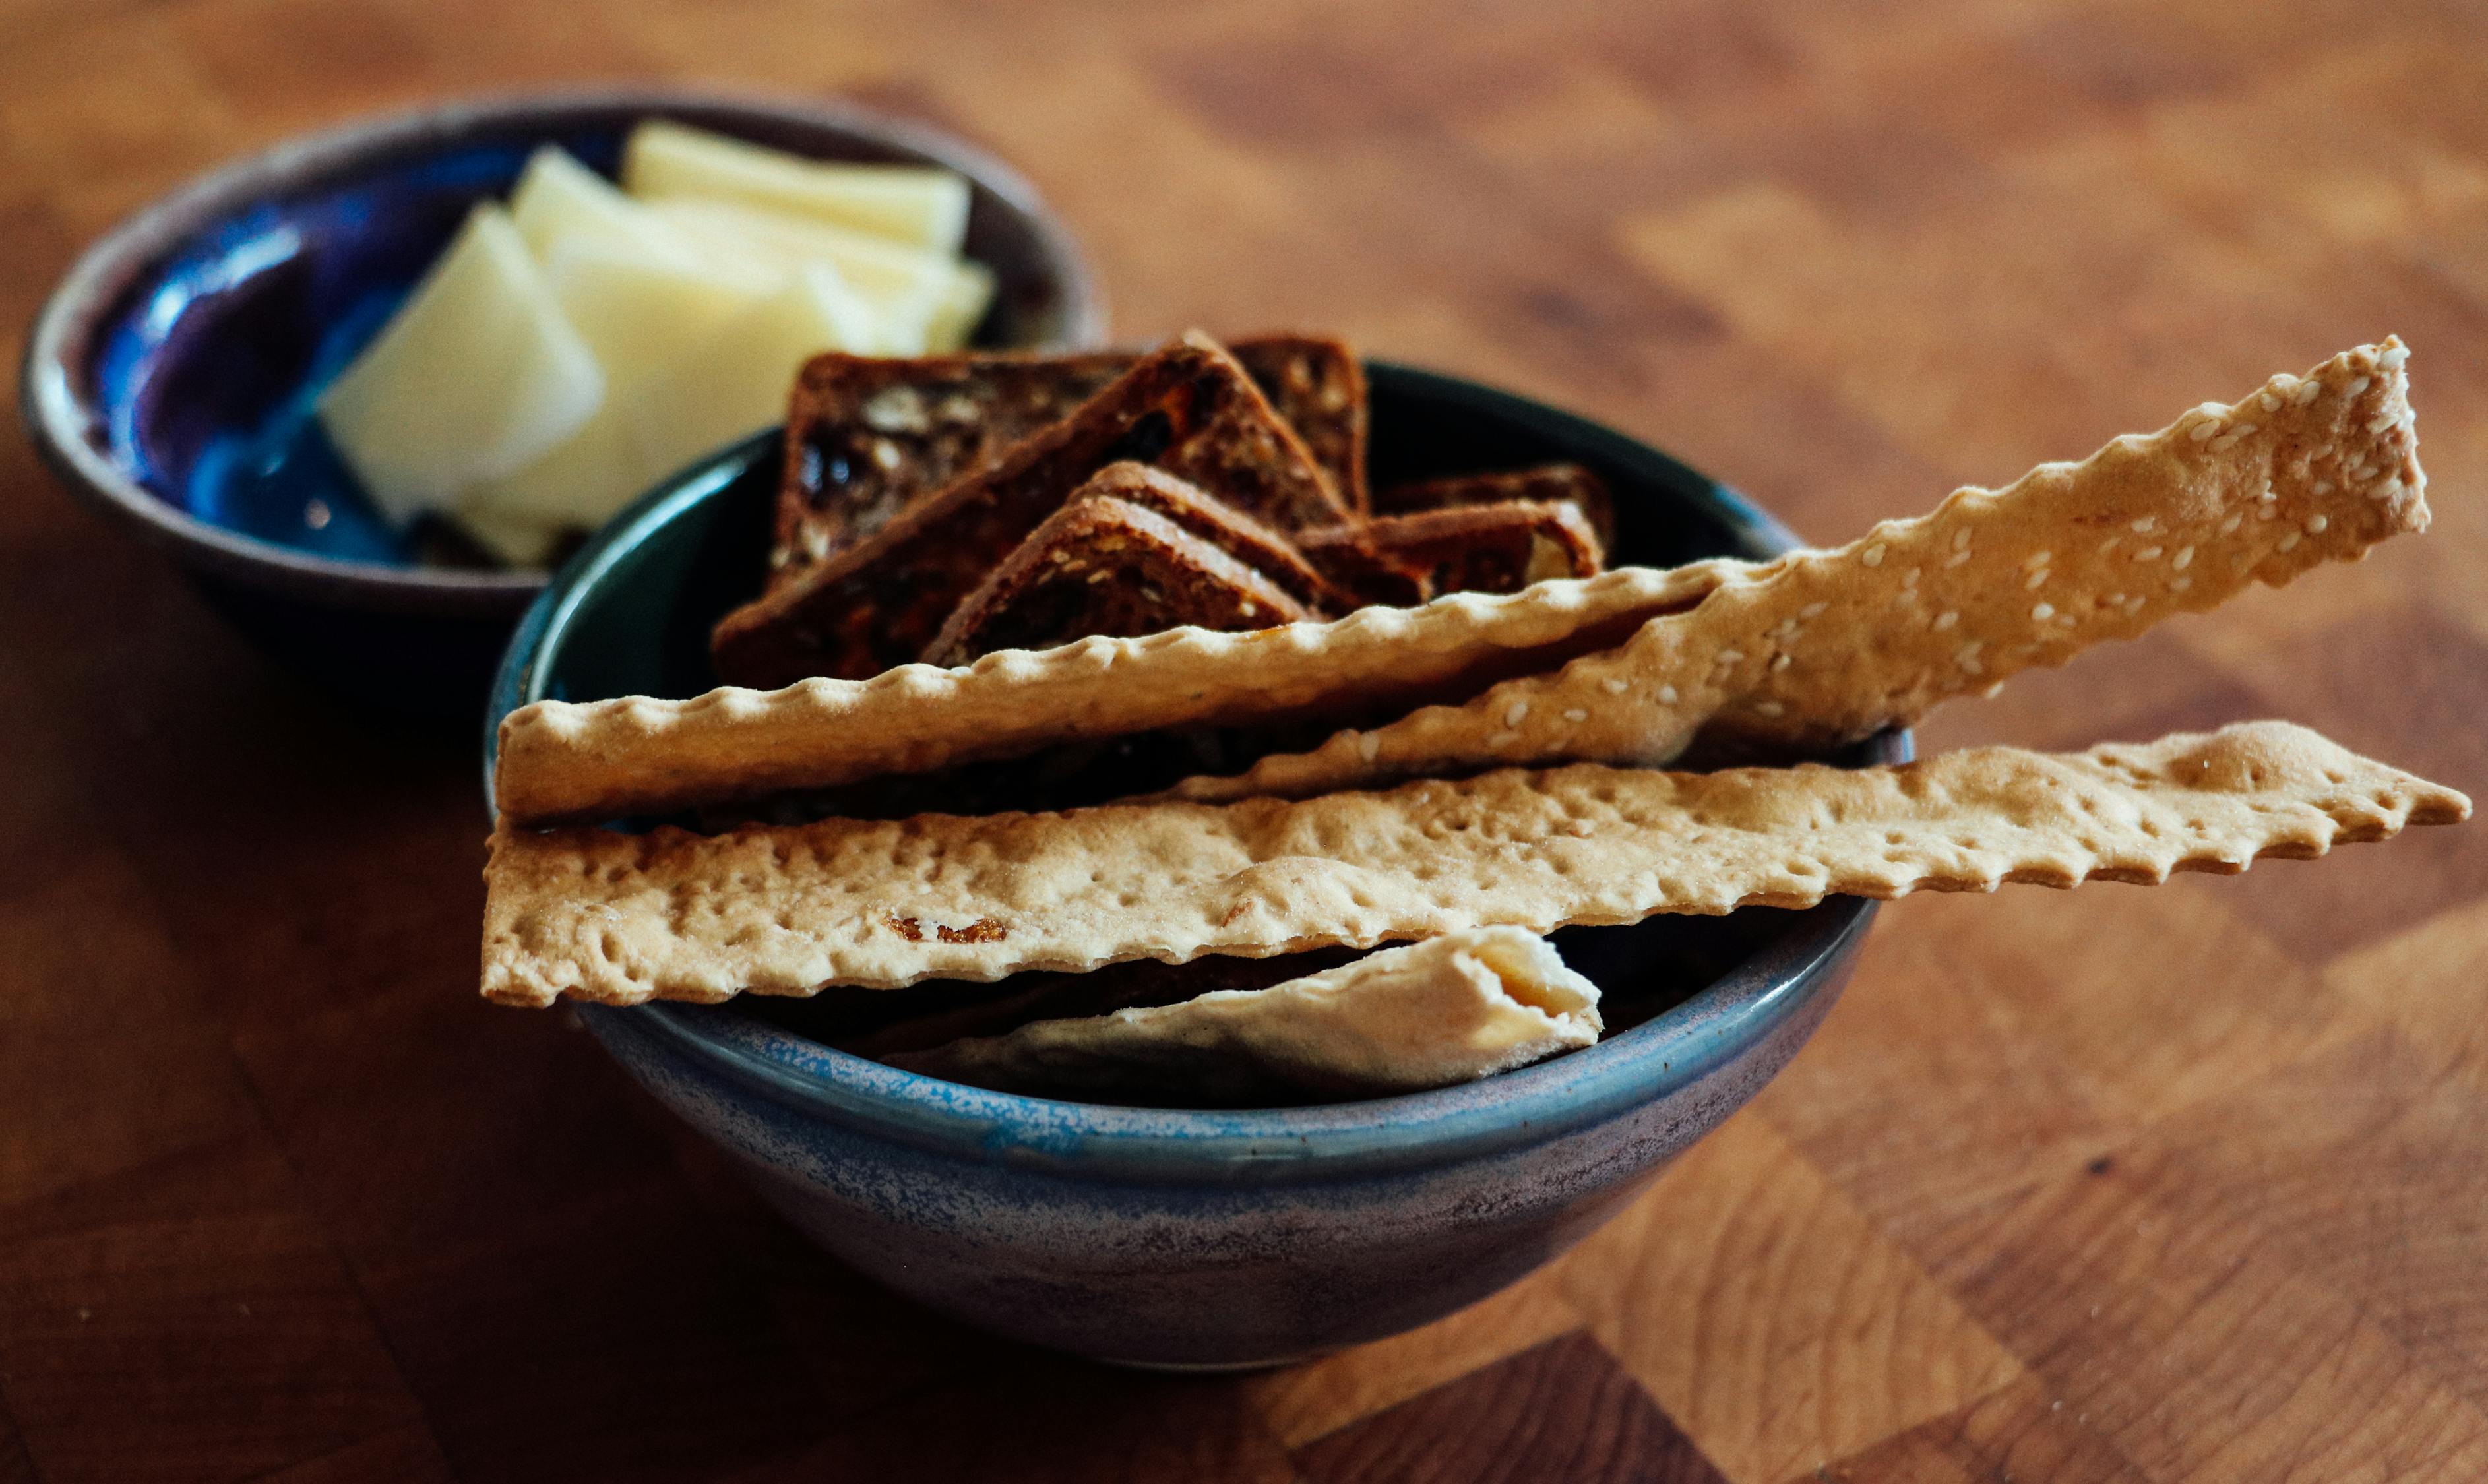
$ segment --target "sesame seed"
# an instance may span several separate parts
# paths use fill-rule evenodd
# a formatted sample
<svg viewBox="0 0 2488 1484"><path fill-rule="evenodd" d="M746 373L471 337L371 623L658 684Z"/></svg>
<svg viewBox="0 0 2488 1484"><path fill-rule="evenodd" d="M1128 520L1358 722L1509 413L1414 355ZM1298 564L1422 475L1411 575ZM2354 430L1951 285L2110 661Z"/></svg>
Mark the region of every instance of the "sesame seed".
<svg viewBox="0 0 2488 1484"><path fill-rule="evenodd" d="M1679 700L1679 693L1676 687L1672 685L1663 684L1658 689L1658 700L1665 705L1675 705Z"/></svg>
<svg viewBox="0 0 2488 1484"><path fill-rule="evenodd" d="M1529 703L1525 700L1516 700L1509 707L1505 714L1505 726L1510 727L1517 727L1527 714L1529 710Z"/></svg>
<svg viewBox="0 0 2488 1484"><path fill-rule="evenodd" d="M2183 592L2191 587L2192 580L2191 576L2181 576L2171 580L2169 584L2170 591Z"/></svg>
<svg viewBox="0 0 2488 1484"><path fill-rule="evenodd" d="M2331 480L2325 479L2317 479L2310 488L2312 493L2318 496L2328 495L2333 491L2334 486Z"/></svg>
<svg viewBox="0 0 2488 1484"><path fill-rule="evenodd" d="M2042 549L2025 558L2022 565L2025 571L2050 567L2052 557L2051 551Z"/></svg>
<svg viewBox="0 0 2488 1484"><path fill-rule="evenodd" d="M1956 532L1952 544L1956 550L1965 549L1970 545L1972 532L1967 528L1964 527Z"/></svg>
<svg viewBox="0 0 2488 1484"><path fill-rule="evenodd" d="M2383 500L2389 500L2399 497L2404 491L2404 486L2397 474L2378 484L2370 492L2371 497Z"/></svg>
<svg viewBox="0 0 2488 1484"><path fill-rule="evenodd" d="M1732 667L1746 658L1742 652L1735 649L1724 649L1715 657L1714 663L1722 667Z"/></svg>
<svg viewBox="0 0 2488 1484"><path fill-rule="evenodd" d="M1910 568L1905 574L1903 580L1903 588L1914 588L1920 579L1922 569L1916 568Z"/></svg>
<svg viewBox="0 0 2488 1484"><path fill-rule="evenodd" d="M1611 677L1601 681L1602 687L1611 693L1622 694L1627 689L1627 684L1624 679Z"/></svg>
<svg viewBox="0 0 2488 1484"><path fill-rule="evenodd" d="M2223 519L2218 529L2219 534L2224 535L2232 534L2238 529L2244 518L2242 513L2233 513Z"/></svg>
<svg viewBox="0 0 2488 1484"><path fill-rule="evenodd" d="M2409 353L2406 347L2395 345L2388 347L2379 352L2376 358L2378 366L2389 372L2397 369L2405 363Z"/></svg>
<svg viewBox="0 0 2488 1484"><path fill-rule="evenodd" d="M1951 629L1958 622L1959 616L1958 611L1946 610L1937 616L1932 625L1933 630L1939 631Z"/></svg>
<svg viewBox="0 0 2488 1484"><path fill-rule="evenodd" d="M2279 410L2282 405L2281 401L2273 393L2268 391L2260 395L2259 401L2265 412L2276 412Z"/></svg>
<svg viewBox="0 0 2488 1484"><path fill-rule="evenodd" d="M2003 682L1999 680L1987 686L1981 693L1983 698L1992 699L2001 692L2003 686Z"/></svg>
<svg viewBox="0 0 2488 1484"><path fill-rule="evenodd" d="M2099 547L2099 553L2104 556L2112 552L2121 543L2123 538L2119 536L2111 536Z"/></svg>
<svg viewBox="0 0 2488 1484"><path fill-rule="evenodd" d="M2043 568L2031 574L2025 582L2025 590L2036 590L2048 581L2051 574L2048 569Z"/></svg>
<svg viewBox="0 0 2488 1484"><path fill-rule="evenodd" d="M2259 491L2256 497L2259 502L2271 503L2276 500L2276 493L2267 481ZM2315 492L2323 493L2325 487L2319 485Z"/></svg>
<svg viewBox="0 0 2488 1484"><path fill-rule="evenodd" d="M2132 521L2132 530L2138 534L2150 534L2156 529L2157 523L2156 518L2147 516Z"/></svg>
<svg viewBox="0 0 2488 1484"><path fill-rule="evenodd" d="M2217 418L2208 418L2195 424L2189 432L2190 440L2198 443L2207 441L2219 432L2220 424Z"/></svg>
<svg viewBox="0 0 2488 1484"><path fill-rule="evenodd" d="M1518 740L1519 735L1516 731L1503 730L1495 733L1487 739L1487 745L1492 748L1501 748Z"/></svg>
<svg viewBox="0 0 2488 1484"><path fill-rule="evenodd" d="M2246 434L2246 431L2237 431L2212 440L2207 446L2212 452L2225 452L2234 447Z"/></svg>
<svg viewBox="0 0 2488 1484"><path fill-rule="evenodd" d="M1958 550L1944 564L1946 568L1957 568L1968 562L1972 558L1972 553L1966 550Z"/></svg>
<svg viewBox="0 0 2488 1484"><path fill-rule="evenodd" d="M2319 379L2309 378L2300 385L2291 400L2300 406L2308 405L2321 395L2323 384Z"/></svg>
<svg viewBox="0 0 2488 1484"><path fill-rule="evenodd" d="M1809 620L1818 617L1827 609L1827 603L1824 602L1818 602L1807 604L1801 609L1798 617Z"/></svg>
<svg viewBox="0 0 2488 1484"><path fill-rule="evenodd" d="M1801 626L1795 618L1786 618L1773 628L1772 635L1784 639L1795 638L1801 630Z"/></svg>
<svg viewBox="0 0 2488 1484"><path fill-rule="evenodd" d="M2345 471L2345 476L2351 483L2363 483L2375 471L2372 463L2362 457L2358 462Z"/></svg>
<svg viewBox="0 0 2488 1484"><path fill-rule="evenodd" d="M2229 436L2239 438L2250 435L2259 430L2259 425L2252 423L2241 423L2234 426Z"/></svg>
<svg viewBox="0 0 2488 1484"><path fill-rule="evenodd" d="M2164 547L2155 545L2138 549L2134 555L2134 559L2137 561L2150 561L2155 560L2163 554Z"/></svg>
<svg viewBox="0 0 2488 1484"><path fill-rule="evenodd" d="M2329 518L2320 513L2308 518L2304 526L2305 532L2310 535L2321 535L2329 526Z"/></svg>
<svg viewBox="0 0 2488 1484"><path fill-rule="evenodd" d="M2285 534L2276 545L2276 550L2284 553L2293 549L2301 542L2301 534L2294 530Z"/></svg>
<svg viewBox="0 0 2488 1484"><path fill-rule="evenodd" d="M2076 614L2069 612L2058 614L2056 621L2060 626L2067 628L2077 627L2078 619Z"/></svg>
<svg viewBox="0 0 2488 1484"><path fill-rule="evenodd" d="M1378 754L1381 740L1377 733L1366 732L1358 736L1356 746L1361 757L1365 762L1371 763Z"/></svg>
<svg viewBox="0 0 2488 1484"><path fill-rule="evenodd" d="M2193 558L2195 547L2191 544L2180 548L2172 559L2172 570L2182 571L2190 565Z"/></svg>
<svg viewBox="0 0 2488 1484"><path fill-rule="evenodd" d="M2399 414L2389 410L2366 424L2366 431L2371 434L2380 434L2400 422Z"/></svg>
<svg viewBox="0 0 2488 1484"><path fill-rule="evenodd" d="M2124 611L2129 617L2136 615L2142 610L2146 603L2146 599L2142 596L2137 595L2128 600L2124 606Z"/></svg>
<svg viewBox="0 0 2488 1484"><path fill-rule="evenodd" d="M1764 715L1775 717L1782 715L1787 708L1779 701L1766 700L1756 703L1755 710Z"/></svg>
<svg viewBox="0 0 2488 1484"><path fill-rule="evenodd" d="M1566 720L1576 724L1584 722L1588 719L1589 714L1586 710L1574 709L1566 711L1563 714Z"/></svg>
<svg viewBox="0 0 2488 1484"><path fill-rule="evenodd" d="M2276 506L2266 505L2260 508L2257 513L2257 518L2261 521L2267 521L2275 519L2277 514Z"/></svg>
<svg viewBox="0 0 2488 1484"><path fill-rule="evenodd" d="M1879 543L1868 547L1861 554L1861 562L1868 568L1880 567L1886 551L1885 546Z"/></svg>
<svg viewBox="0 0 2488 1484"><path fill-rule="evenodd" d="M2344 388L2343 395L2345 399L2353 399L2361 394L2371 383L2371 378L2363 375L2357 378Z"/></svg>
<svg viewBox="0 0 2488 1484"><path fill-rule="evenodd" d="M2103 602L2108 606L2119 606L2125 602L2127 595L2121 592L2109 594Z"/></svg>
<svg viewBox="0 0 2488 1484"><path fill-rule="evenodd" d="M2043 602L2034 606L2031 611L2031 615L2034 621L2046 622L2054 616L2055 610L2050 603Z"/></svg>
<svg viewBox="0 0 2488 1484"><path fill-rule="evenodd" d="M1792 661L1792 657L1786 653L1782 653L1774 657L1769 667L1771 671L1775 673L1788 667Z"/></svg>

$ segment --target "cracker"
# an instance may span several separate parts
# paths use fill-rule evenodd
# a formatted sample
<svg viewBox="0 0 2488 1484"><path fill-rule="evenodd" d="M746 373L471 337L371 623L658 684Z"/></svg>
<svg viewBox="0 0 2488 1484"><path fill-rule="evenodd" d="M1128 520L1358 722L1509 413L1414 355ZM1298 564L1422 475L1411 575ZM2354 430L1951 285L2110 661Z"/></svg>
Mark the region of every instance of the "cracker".
<svg viewBox="0 0 2488 1484"><path fill-rule="evenodd" d="M1393 717L1419 704L1465 698L1496 679L1549 669L1575 656L1618 644L1650 618L1692 603L1737 563L1710 563L1664 572L1627 567L1586 581L1546 583L1511 596L1453 595L1418 609L1364 609L1339 621L1236 633L1178 630L1136 639L1093 639L1051 651L995 654L963 670L906 664L864 683L815 679L767 693L726 686L685 701L632 697L582 703L537 701L500 722L495 795L503 816L523 825L651 814L1030 754L1052 746L1171 728L1226 726L1302 717L1332 725L1358 715Z"/></svg>
<svg viewBox="0 0 2488 1484"><path fill-rule="evenodd" d="M1040 650L1092 635L1135 636L1185 626L1225 630L1258 629L1306 619L1304 606L1251 567L1150 509L1109 495L1079 497L1048 518L959 607L927 649L927 660L955 665L999 649Z"/></svg>
<svg viewBox="0 0 2488 1484"><path fill-rule="evenodd" d="M2206 611L2258 580L2278 587L2320 562L2360 558L2372 544L2428 523L2398 340L2338 354L2304 378L2281 375L2232 406L2203 406L2156 434L2122 436L2078 464L2045 464L2000 491L1963 489L1923 518L1885 522L1838 551L1802 551L1727 575L1696 607L1650 625L1618 649L1578 658L1559 673L1513 678L1456 706L1424 709L1377 730L1340 733L1310 753L1269 755L1238 776L1190 778L1173 793L1204 801L1271 794L1288 798L1447 770L1580 761L1653 767L1674 761L1697 739L1717 751L1824 750L1913 721L1947 698L1987 691L2024 668L2058 666L2093 643L2135 637L2171 613Z"/></svg>
<svg viewBox="0 0 2488 1484"><path fill-rule="evenodd" d="M2261 722L2069 755L1985 747L1901 767L1747 769L1703 774L1575 766L1547 772L1515 770L1293 802L1121 804L1057 814L825 822L705 837L667 827L636 836L590 828L495 831L488 867L482 989L495 1001L542 1006L564 994L611 1003L810 993L830 983L890 988L936 977L989 981L1027 969L1083 970L1128 959L1182 962L1205 953L1257 957L1330 945L1363 946L1501 923L1534 930L1636 921L1654 912L1722 913L1742 906L1809 907L1833 894L1891 898L1918 889L1988 890L2005 880L2069 886L2090 878L2155 883L2176 870L2242 871L2257 855L2320 856L2332 845L2468 817L2468 799L2282 722Z"/></svg>
<svg viewBox="0 0 2488 1484"><path fill-rule="evenodd" d="M1575 506L1596 533L1602 550L1612 547L1615 538L1613 496L1597 474L1579 464L1563 462L1513 470L1484 472L1400 483L1373 492L1371 507L1376 516L1401 515L1512 501L1563 502Z"/></svg>
<svg viewBox="0 0 2488 1484"><path fill-rule="evenodd" d="M1593 576L1602 570L1601 544L1577 506L1569 501L1541 502L1512 500L1381 517L1356 525L1305 533L1298 538L1304 556L1341 587L1367 602L1414 604L1450 592L1515 593L1537 582Z"/></svg>
<svg viewBox="0 0 2488 1484"><path fill-rule="evenodd" d="M910 503L994 461L1005 448L1068 416L1140 359L1130 350L1063 354L987 352L891 358L827 352L804 366L790 398L768 582L773 590L881 529ZM1282 334L1238 339L1228 347L1355 510L1365 509L1366 395L1361 367L1352 350L1334 338Z"/></svg>
<svg viewBox="0 0 2488 1484"><path fill-rule="evenodd" d="M893 1065L957 1082L1012 1092L1110 1097L1161 1103L1226 1104L1380 1096L1448 1086L1515 1068L1595 1043L1601 1031L1596 985L1569 967L1545 939L1512 927L1490 927L1452 933L1264 989L1216 992L1160 1007L1126 1009L1094 1018L1038 1021L998 1037L974 1038L887 1058Z"/></svg>
<svg viewBox="0 0 2488 1484"><path fill-rule="evenodd" d="M1145 357L1064 420L1012 445L992 462L906 507L877 532L724 616L712 634L712 654L720 676L742 685L782 685L816 674L863 679L917 658L964 597L1079 486L1105 465L1127 458L1161 466L1283 532L1343 522L1349 514L1304 447L1231 356L1206 336L1190 333Z"/></svg>

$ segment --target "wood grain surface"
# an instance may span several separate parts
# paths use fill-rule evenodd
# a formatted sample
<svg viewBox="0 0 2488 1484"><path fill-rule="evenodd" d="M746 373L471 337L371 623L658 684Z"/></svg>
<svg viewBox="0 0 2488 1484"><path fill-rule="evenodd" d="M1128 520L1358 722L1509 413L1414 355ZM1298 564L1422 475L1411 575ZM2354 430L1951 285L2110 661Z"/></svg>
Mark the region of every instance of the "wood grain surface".
<svg viewBox="0 0 2488 1484"><path fill-rule="evenodd" d="M2479 1480L2488 1468L2488 838L2474 826L2223 881L1908 901L1886 912L1850 994L1789 1072L1569 1260L1427 1331L1237 1381L1137 1377L991 1342L914 1308L815 1255L558 1015L492 1010L473 998L482 836L471 742L342 714L248 653L157 560L75 509L13 438L0 446L0 1481L477 1479L1736 1480ZM311 126L429 98L562 80L669 75L862 99L943 122L1023 165L1091 246L1124 336L1306 325L1582 408L1725 476L1824 541L2061 457L2391 330L2410 340L2435 531L1940 715L1926 745L2002 740L2059 747L2277 714L2476 794L2488 781L2488 21L2475 3L2168 0L1731 3L1223 0L1194 5L661 0L0 0L0 320L13 337L79 243L193 170Z"/></svg>

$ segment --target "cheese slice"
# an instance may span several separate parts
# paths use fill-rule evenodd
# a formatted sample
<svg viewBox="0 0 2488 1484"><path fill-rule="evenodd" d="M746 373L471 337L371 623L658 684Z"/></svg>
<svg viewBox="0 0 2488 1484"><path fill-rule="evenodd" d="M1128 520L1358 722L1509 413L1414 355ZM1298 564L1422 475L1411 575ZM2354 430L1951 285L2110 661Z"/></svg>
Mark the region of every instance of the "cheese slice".
<svg viewBox="0 0 2488 1484"><path fill-rule="evenodd" d="M817 161L666 121L649 121L635 129L626 146L622 179L633 193L647 198L686 196L731 200L869 233L943 254L956 254L964 240L971 201L969 182L951 171L927 167Z"/></svg>

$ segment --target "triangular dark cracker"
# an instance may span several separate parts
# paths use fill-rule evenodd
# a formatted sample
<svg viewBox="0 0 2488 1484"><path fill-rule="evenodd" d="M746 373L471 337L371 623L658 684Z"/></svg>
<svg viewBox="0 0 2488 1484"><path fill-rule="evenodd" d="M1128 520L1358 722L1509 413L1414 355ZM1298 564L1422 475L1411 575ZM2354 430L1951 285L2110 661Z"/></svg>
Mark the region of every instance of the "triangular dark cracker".
<svg viewBox="0 0 2488 1484"><path fill-rule="evenodd" d="M1127 461L1107 466L1079 489L1072 497L1110 496L1151 510L1252 569L1315 613L1332 614L1347 612L1357 602L1334 587L1289 540L1213 497L1191 483L1145 464Z"/></svg>
<svg viewBox="0 0 2488 1484"><path fill-rule="evenodd" d="M1230 354L1205 336L1188 335L1149 354L1067 419L1011 446L997 461L909 505L874 537L836 554L724 618L713 633L712 652L720 675L730 684L767 688L815 675L862 679L918 657L967 594L1086 480L1107 464L1130 458L1166 468L1284 532L1343 522L1348 514L1307 451Z"/></svg>
<svg viewBox="0 0 2488 1484"><path fill-rule="evenodd" d="M769 577L771 590L880 530L907 505L999 457L1008 447L1071 414L1141 358L1138 352L1116 350L1044 355L1005 352L886 358L829 351L805 366L790 397ZM1367 410L1362 367L1351 348L1335 338L1267 334L1235 341L1229 348L1307 447L1351 510L1364 510Z"/></svg>
<svg viewBox="0 0 2488 1484"><path fill-rule="evenodd" d="M1092 636L1130 637L1186 626L1220 630L1258 629L1304 620L1309 610L1252 568L1154 512L1110 495L1084 495L1048 518L959 607L923 654L925 662L956 667L996 650L1042 650Z"/></svg>
<svg viewBox="0 0 2488 1484"><path fill-rule="evenodd" d="M1328 475L1344 503L1357 515L1367 514L1371 506L1366 478L1369 419L1368 392L1361 361L1349 344L1335 337L1298 334L1270 334L1234 340L1228 346Z"/></svg>
<svg viewBox="0 0 2488 1484"><path fill-rule="evenodd" d="M1543 772L1516 769L1292 802L1124 804L1057 813L825 822L707 837L664 827L637 836L585 826L533 833L504 826L493 836L483 946L483 994L506 1004L724 998L743 993L807 994L830 983L891 988L933 978L992 980L1028 969L1077 970L1141 957L1179 963L1205 953L1258 956L1333 945L1362 946L1500 923L1530 929L1632 922L1655 912L1723 913L1742 906L1809 907L1833 894L1889 898L1923 889L1987 891L2007 881L2071 887L2088 879L2155 883L2183 869L2236 873L2260 856L2314 857L2338 845L2468 817L2463 796L2345 750L2304 728L2269 721L2066 755L1990 747L1937 755L1915 765L1842 770L1814 764L1691 774L1581 765Z"/></svg>
<svg viewBox="0 0 2488 1484"><path fill-rule="evenodd" d="M1596 473L1577 463L1556 463L1521 469L1462 475L1400 484L1375 491L1371 502L1375 516L1393 516L1517 500L1569 502L1576 506L1597 537L1601 553L1612 548L1614 541L1613 498L1606 485Z"/></svg>
<svg viewBox="0 0 2488 1484"><path fill-rule="evenodd" d="M1594 576L1603 569L1600 543L1578 508L1570 502L1508 501L1377 518L1362 524L1305 534L1297 540L1306 557L1333 582L1362 602L1410 606L1452 592L1513 593L1539 581Z"/></svg>
<svg viewBox="0 0 2488 1484"><path fill-rule="evenodd" d="M964 354L887 359L831 351L803 368L790 398L770 575L773 588L877 532L911 502L990 461L1006 447L1065 417L1131 366L1134 354L1104 351L1066 355Z"/></svg>

